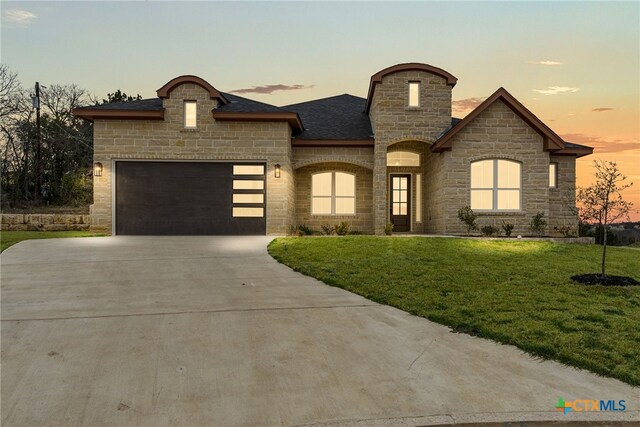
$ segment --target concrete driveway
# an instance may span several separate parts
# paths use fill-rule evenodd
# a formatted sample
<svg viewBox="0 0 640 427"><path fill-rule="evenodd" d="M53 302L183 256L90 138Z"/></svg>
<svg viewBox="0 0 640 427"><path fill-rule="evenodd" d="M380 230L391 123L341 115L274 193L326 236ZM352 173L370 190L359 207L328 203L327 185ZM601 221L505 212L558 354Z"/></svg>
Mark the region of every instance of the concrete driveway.
<svg viewBox="0 0 640 427"><path fill-rule="evenodd" d="M638 388L554 363L537 361L514 348L451 332L447 328L305 277L272 260L266 252L268 237L112 237L25 241L7 250L1 257L2 361L1 383L2 425L7 426L41 425L226 426L325 424L348 425L420 425L476 421L542 420L584 421L588 419L639 420ZM559 397L566 399L625 399L629 412L612 414L558 413L553 408Z"/></svg>

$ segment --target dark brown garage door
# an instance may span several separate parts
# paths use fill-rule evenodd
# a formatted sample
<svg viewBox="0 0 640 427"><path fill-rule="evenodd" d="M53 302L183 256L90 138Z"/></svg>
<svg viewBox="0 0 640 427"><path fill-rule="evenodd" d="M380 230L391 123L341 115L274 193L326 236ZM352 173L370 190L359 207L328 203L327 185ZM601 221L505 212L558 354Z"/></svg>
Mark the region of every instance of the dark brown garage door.
<svg viewBox="0 0 640 427"><path fill-rule="evenodd" d="M116 234L123 235L247 235L266 234L265 186L265 164L189 162L134 162L124 161L116 163L116 205L115 214Z"/></svg>

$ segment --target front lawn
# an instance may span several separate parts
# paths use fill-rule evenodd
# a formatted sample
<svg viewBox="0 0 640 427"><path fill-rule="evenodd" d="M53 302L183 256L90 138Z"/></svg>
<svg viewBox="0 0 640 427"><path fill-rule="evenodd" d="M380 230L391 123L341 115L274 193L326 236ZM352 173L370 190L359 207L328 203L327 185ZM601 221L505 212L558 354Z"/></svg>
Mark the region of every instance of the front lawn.
<svg viewBox="0 0 640 427"><path fill-rule="evenodd" d="M61 238L78 237L87 237L104 236L104 234L100 234L88 231L2 231L0 234L0 253L9 247L24 240L37 239Z"/></svg>
<svg viewBox="0 0 640 427"><path fill-rule="evenodd" d="M557 244L546 242L493 241L450 238L391 238L366 236L335 238L278 238L269 245L269 253L276 259L294 269L331 285L343 288L377 302L387 304L451 327L455 330L514 345L531 354L586 369L636 385L640 385L640 287L611 287L578 285L569 280L572 275L599 271L600 247L593 245ZM608 250L608 273L633 277L640 281L640 252L610 246Z"/></svg>

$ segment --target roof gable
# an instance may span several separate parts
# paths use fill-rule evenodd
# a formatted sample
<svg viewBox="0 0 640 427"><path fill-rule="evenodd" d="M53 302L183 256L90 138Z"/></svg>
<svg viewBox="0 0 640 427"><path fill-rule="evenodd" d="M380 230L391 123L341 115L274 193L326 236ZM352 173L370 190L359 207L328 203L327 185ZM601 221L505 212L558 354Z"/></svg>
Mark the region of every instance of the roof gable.
<svg viewBox="0 0 640 427"><path fill-rule="evenodd" d="M371 77L365 109L365 113L368 114L373 98L375 87L382 82L382 79L386 76L394 73L406 71L423 71L432 74L434 74L446 79L448 85L453 86L457 83L457 78L443 69L422 63L402 63L384 69L378 72Z"/></svg>
<svg viewBox="0 0 640 427"><path fill-rule="evenodd" d="M225 104L229 101L219 91L202 78L192 75L182 75L171 80L157 90L157 96L160 98L167 98L172 90L181 84L192 83L200 86L209 92L211 99L215 99L219 100L221 104Z"/></svg>
<svg viewBox="0 0 640 427"><path fill-rule="evenodd" d="M496 102L501 101L539 134L543 137L544 149L548 151L553 151L560 150L565 148L565 142L553 131L505 89L501 87L464 118L438 138L430 149L435 152L441 152L452 148L453 137L463 129L484 111Z"/></svg>

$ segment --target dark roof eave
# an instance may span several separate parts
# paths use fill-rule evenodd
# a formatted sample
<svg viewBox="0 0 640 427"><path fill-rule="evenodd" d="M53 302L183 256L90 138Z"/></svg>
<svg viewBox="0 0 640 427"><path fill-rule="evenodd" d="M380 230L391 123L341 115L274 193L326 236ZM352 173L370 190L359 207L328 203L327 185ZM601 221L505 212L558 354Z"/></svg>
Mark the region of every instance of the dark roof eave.
<svg viewBox="0 0 640 427"><path fill-rule="evenodd" d="M292 147L374 147L375 143L374 139L300 139L292 138Z"/></svg>
<svg viewBox="0 0 640 427"><path fill-rule="evenodd" d="M164 108L160 109L148 110L111 109L104 109L84 107L75 109L71 112L76 116L93 122L95 119L116 120L164 120Z"/></svg>
<svg viewBox="0 0 640 427"><path fill-rule="evenodd" d="M553 155L559 155L574 156L578 158L593 154L594 148L586 146L582 146L578 147L567 147L563 149L558 150L551 153Z"/></svg>
<svg viewBox="0 0 640 427"><path fill-rule="evenodd" d="M228 121L251 122L288 122L291 128L299 132L303 131L304 129L302 122L298 114L294 112L273 112L263 113L241 112L229 112L213 110L212 114L214 119L218 121Z"/></svg>

